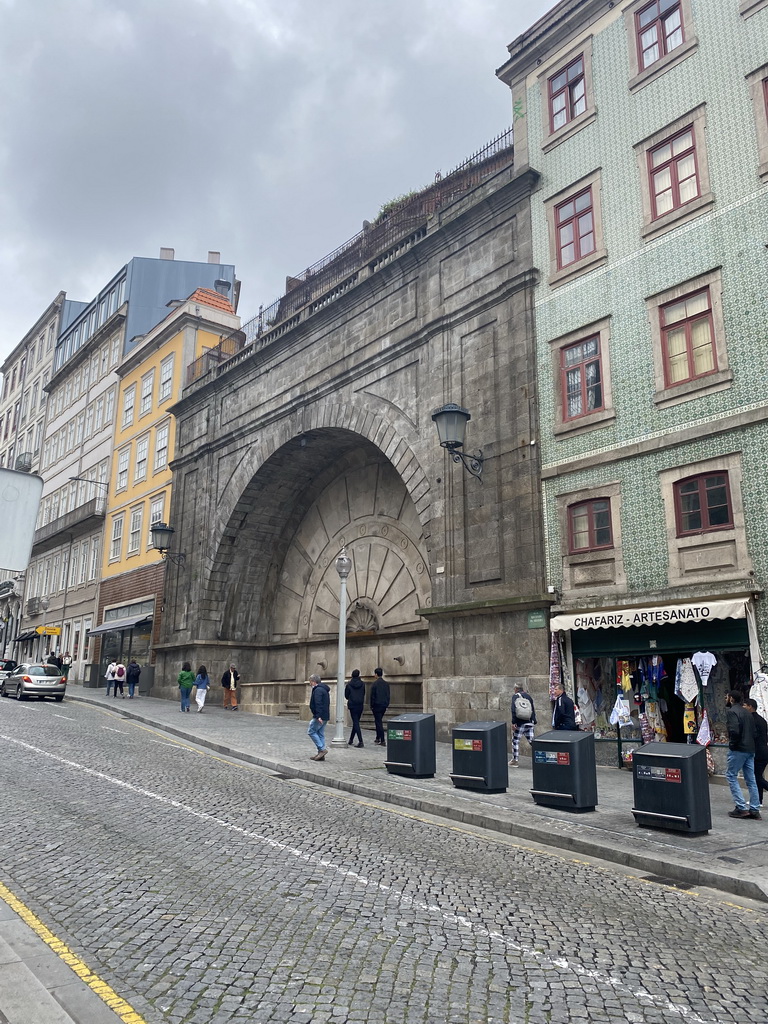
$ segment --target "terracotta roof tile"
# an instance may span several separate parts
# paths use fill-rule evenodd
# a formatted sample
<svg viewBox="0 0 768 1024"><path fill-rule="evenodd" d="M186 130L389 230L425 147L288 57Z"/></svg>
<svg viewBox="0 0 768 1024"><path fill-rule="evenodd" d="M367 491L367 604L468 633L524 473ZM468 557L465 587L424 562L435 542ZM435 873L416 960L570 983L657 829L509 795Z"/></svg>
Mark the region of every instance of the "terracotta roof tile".
<svg viewBox="0 0 768 1024"><path fill-rule="evenodd" d="M189 298L187 301L207 305L225 312L234 314L235 310L227 298L215 291L203 288L198 288Z"/></svg>

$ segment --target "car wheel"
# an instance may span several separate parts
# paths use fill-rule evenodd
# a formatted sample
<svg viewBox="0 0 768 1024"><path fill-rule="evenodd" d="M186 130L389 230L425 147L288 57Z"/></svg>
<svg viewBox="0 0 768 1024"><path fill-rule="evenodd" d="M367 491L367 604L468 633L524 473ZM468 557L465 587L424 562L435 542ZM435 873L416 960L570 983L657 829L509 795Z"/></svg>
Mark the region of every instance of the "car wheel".
<svg viewBox="0 0 768 1024"><path fill-rule="evenodd" d="M64 700L63 695L55 695L55 701L60 703Z"/></svg>
<svg viewBox="0 0 768 1024"><path fill-rule="evenodd" d="M7 694L5 688L5 682L3 681L0 685L0 696L4 697L8 695Z"/></svg>
<svg viewBox="0 0 768 1024"><path fill-rule="evenodd" d="M23 691L22 684L18 683L16 689L16 699L20 701L26 699Z"/></svg>

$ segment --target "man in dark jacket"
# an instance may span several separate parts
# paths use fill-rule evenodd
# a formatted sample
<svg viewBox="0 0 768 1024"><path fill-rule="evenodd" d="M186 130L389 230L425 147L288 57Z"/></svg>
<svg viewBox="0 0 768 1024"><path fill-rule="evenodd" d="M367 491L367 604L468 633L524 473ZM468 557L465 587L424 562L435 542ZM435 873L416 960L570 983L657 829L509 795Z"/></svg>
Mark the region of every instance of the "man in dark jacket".
<svg viewBox="0 0 768 1024"><path fill-rule="evenodd" d="M554 730L569 730L573 731L577 730L574 702L565 692L562 683L559 683L554 686L555 702L553 712L552 726Z"/></svg>
<svg viewBox="0 0 768 1024"><path fill-rule="evenodd" d="M141 668L133 657L126 667L126 679L128 684L129 694L129 699L133 699L135 694L136 687L138 686L141 672Z"/></svg>
<svg viewBox="0 0 768 1024"><path fill-rule="evenodd" d="M229 668L222 674L221 684L223 688L223 706L225 710L231 707L232 710L238 710L237 693L237 684L240 677L234 664L230 664Z"/></svg>
<svg viewBox="0 0 768 1024"><path fill-rule="evenodd" d="M734 810L729 812L729 817L747 819L760 819L759 798L754 772L755 750L755 732L751 712L743 707L743 696L740 691L732 690L726 694L726 723L729 736L729 751L727 757L726 775L735 805ZM745 802L738 781L739 770L741 771L749 793L749 806Z"/></svg>
<svg viewBox="0 0 768 1024"><path fill-rule="evenodd" d="M764 717L759 714L757 702L753 698L748 698L743 701L744 706L751 712L755 735L755 756L754 769L760 805L762 806L764 793L766 789L766 783L764 777L765 768L768 767L768 723Z"/></svg>
<svg viewBox="0 0 768 1024"><path fill-rule="evenodd" d="M352 670L351 677L345 688L345 696L352 721L352 729L348 744L352 745L356 735L358 739L357 747L364 747L360 726L360 719L364 708L365 690L365 684L361 678L359 669Z"/></svg>
<svg viewBox="0 0 768 1024"><path fill-rule="evenodd" d="M375 679L370 691L370 707L374 718L376 733L375 744L385 745L385 738L383 726L383 718L390 703L390 688L388 683L383 677L383 670L380 666L374 669Z"/></svg>
<svg viewBox="0 0 768 1024"><path fill-rule="evenodd" d="M317 749L316 753L311 759L317 761L323 761L328 751L325 745L324 730L330 716L330 690L327 684L323 683L318 675L314 674L310 676L311 691L309 705L312 716L307 733Z"/></svg>
<svg viewBox="0 0 768 1024"><path fill-rule="evenodd" d="M509 762L510 767L519 767L519 745L521 736L527 739L530 745L534 737L536 720L534 701L530 694L525 690L521 681L514 684L514 691L511 704L511 713L513 729L512 738L512 758Z"/></svg>

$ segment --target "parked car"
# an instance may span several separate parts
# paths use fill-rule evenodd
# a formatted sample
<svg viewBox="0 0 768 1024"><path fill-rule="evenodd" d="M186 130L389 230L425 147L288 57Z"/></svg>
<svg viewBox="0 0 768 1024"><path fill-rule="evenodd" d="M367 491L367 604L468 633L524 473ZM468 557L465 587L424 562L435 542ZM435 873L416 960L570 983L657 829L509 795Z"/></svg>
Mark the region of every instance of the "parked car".
<svg viewBox="0 0 768 1024"><path fill-rule="evenodd" d="M62 701L66 691L66 678L56 666L48 664L20 664L11 673L0 680L0 696L14 695L18 700L22 700L35 695L39 700L51 696L58 702Z"/></svg>
<svg viewBox="0 0 768 1024"><path fill-rule="evenodd" d="M17 667L17 663L15 660L8 658L0 658L0 679L1 679L8 675Z"/></svg>

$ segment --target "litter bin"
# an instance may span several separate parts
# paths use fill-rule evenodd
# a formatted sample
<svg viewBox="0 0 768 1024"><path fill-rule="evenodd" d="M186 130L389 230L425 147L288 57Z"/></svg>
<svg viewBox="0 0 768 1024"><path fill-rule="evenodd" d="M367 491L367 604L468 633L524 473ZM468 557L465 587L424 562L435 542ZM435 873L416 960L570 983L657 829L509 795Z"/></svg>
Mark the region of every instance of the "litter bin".
<svg viewBox="0 0 768 1024"><path fill-rule="evenodd" d="M531 793L536 804L578 812L594 811L598 802L594 734L582 731L556 730L535 737L531 745L533 752L533 786Z"/></svg>
<svg viewBox="0 0 768 1024"><path fill-rule="evenodd" d="M487 793L505 793L508 785L507 748L507 727L505 722L477 721L455 726L452 731L453 771L450 775L454 787L480 790Z"/></svg>
<svg viewBox="0 0 768 1024"><path fill-rule="evenodd" d="M434 777L436 769L435 716L431 714L407 713L388 720L387 727L387 757L384 763L388 773L423 778Z"/></svg>
<svg viewBox="0 0 768 1024"><path fill-rule="evenodd" d="M705 748L697 744L665 743L648 743L633 752L634 817L639 826L686 832L692 835L707 833L711 827L711 809Z"/></svg>

